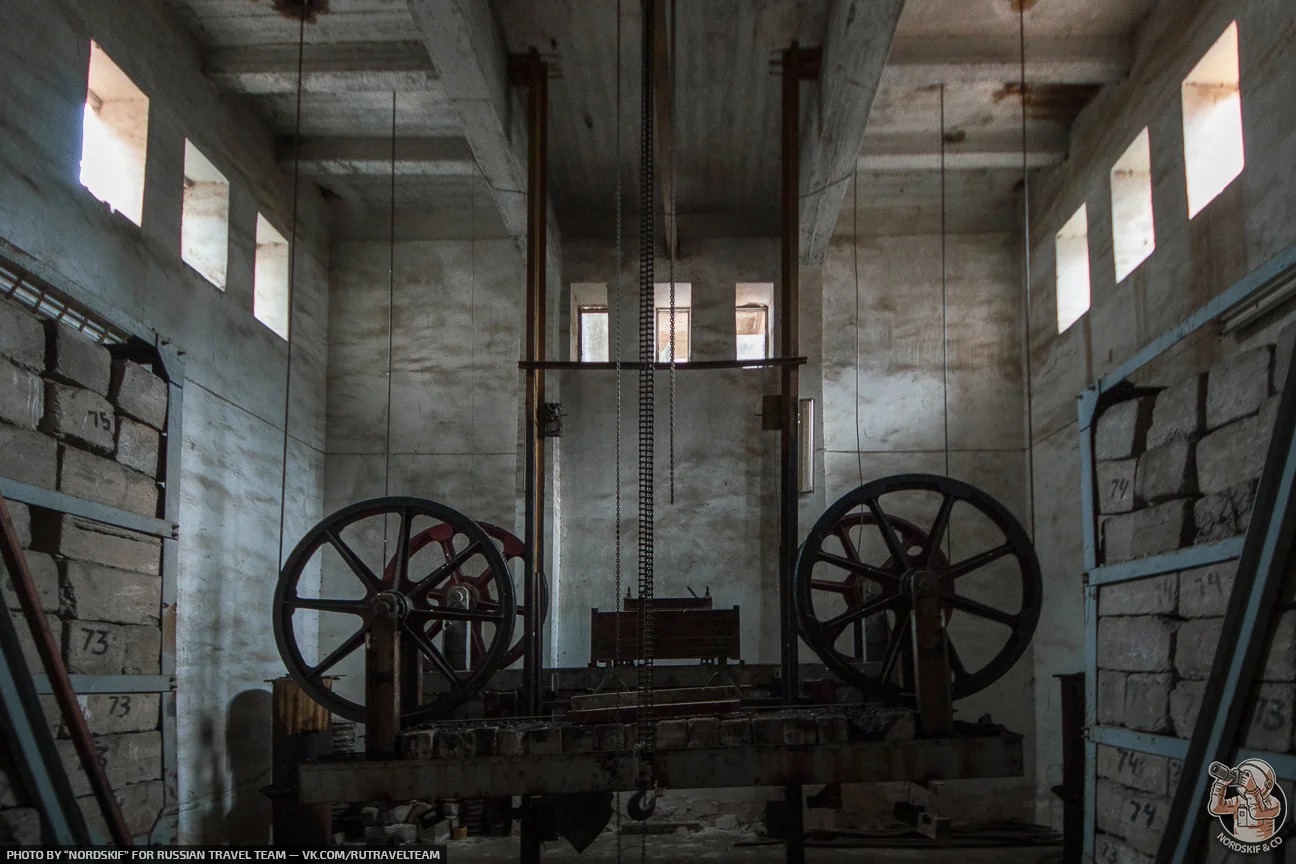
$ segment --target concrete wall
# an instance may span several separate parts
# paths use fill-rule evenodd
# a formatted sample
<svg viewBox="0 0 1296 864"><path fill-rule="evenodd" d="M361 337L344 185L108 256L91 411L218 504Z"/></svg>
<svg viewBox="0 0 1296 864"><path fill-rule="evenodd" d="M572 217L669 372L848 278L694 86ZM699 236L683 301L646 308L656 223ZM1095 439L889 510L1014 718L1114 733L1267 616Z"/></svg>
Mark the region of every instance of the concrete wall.
<svg viewBox="0 0 1296 864"><path fill-rule="evenodd" d="M336 245L330 281L326 512L384 493L434 499L478 520L493 523L522 536L521 501L519 491L521 374L518 370L525 298L524 260L511 239L403 241L395 245L395 302L392 327L391 440L387 442L388 315L390 303L391 248L387 242L345 241ZM326 615L321 622L321 650L326 652L356 629L351 619ZM362 664L359 654L337 667L347 677L337 686L347 697L361 702ZM324 577L325 590L346 591L355 578L331 558ZM377 568L381 550L364 549L375 557L370 565Z"/></svg>
<svg viewBox="0 0 1296 864"><path fill-rule="evenodd" d="M187 352L177 647L181 830L183 840L264 839L269 807L257 789L267 781L269 701L265 680L283 673L268 623L277 566L286 345L251 315L255 218L259 208L286 233L290 226L291 182L274 163L272 134L202 77L199 48L159 2L123 4L60 0L35 6L10 4L0 36L0 128L0 238L35 270L109 317L126 317L155 330ZM294 331L286 535L289 543L318 518L323 479L325 327L327 312L323 208L316 189L306 184L302 198ZM91 37L150 97L148 160L142 228L111 212L78 184L81 124ZM231 182L230 247L227 291L220 292L180 261L184 136L194 139Z"/></svg>
<svg viewBox="0 0 1296 864"><path fill-rule="evenodd" d="M687 596L690 587L700 595L709 587L717 608L740 607L743 634L742 657L748 662L778 662L777 552L778 433L760 431L761 394L778 392L778 373L772 370L676 371L675 416L675 502L669 502L670 373L661 371L656 377L655 595ZM554 634L558 665L586 665L589 661L589 609L619 609L614 586L616 391L615 372L561 372L564 418L559 480L563 504L560 543L561 567L555 588L557 614L572 625ZM734 298L736 282L774 282L778 277L778 243L772 238L691 242L675 265L675 279L692 285L692 360L733 359L735 350ZM622 581L637 596L638 373L624 372L622 384ZM607 283L613 340L617 326L614 248L608 243L572 241L564 249L565 283ZM621 356L629 362L638 358L638 255L628 243L622 274ZM656 282L668 281L668 261L661 257L655 262Z"/></svg>
<svg viewBox="0 0 1296 864"><path fill-rule="evenodd" d="M823 269L823 423L826 500L830 503L855 486L889 475L913 472L941 474L970 482L1001 501L1023 524L1029 524L1024 448L1023 337L1019 239L1015 234L1012 172L954 171L947 176L944 292L942 270L940 176L930 173L861 174L849 192ZM1027 737L1027 779L1030 783L1034 675L1029 654L996 684L955 704L958 719L973 721L985 714ZM1004 633L996 625L954 616L949 629L962 654L988 658L1002 643ZM1001 541L992 528L955 509L949 554L956 561ZM952 815L984 813L986 782L949 784L941 806ZM874 817L908 793L901 784L857 788L847 805ZM996 816L1017 817L1027 814L1028 786L1017 780L994 781ZM982 599L1014 611L1019 591L1009 570L995 570ZM900 503L901 512L926 529L935 515L935 501Z"/></svg>
<svg viewBox="0 0 1296 864"><path fill-rule="evenodd" d="M1296 13L1288 3L1268 0L1248 4L1160 2L1135 39L1135 62L1128 80L1103 92L1075 123L1069 161L1040 175L1033 194L1031 355L1037 542L1049 578L1040 635L1036 640L1036 713L1038 730L1037 817L1057 823L1061 807L1047 789L1060 780L1058 696L1048 676L1082 669L1081 538L1074 398L1092 381L1185 317L1193 309L1296 240L1294 179L1288 158L1296 131L1287 108L1296 74L1296 61L1286 49L1296 28ZM1180 91L1182 79L1236 17L1240 33L1242 109L1247 163L1243 174L1193 220L1188 220ZM1114 280L1108 171L1143 127L1150 127L1157 249L1147 261L1119 285ZM1088 203L1092 310L1064 334L1056 334L1053 236L1081 203ZM1140 383L1165 386L1204 369L1234 346L1208 332L1186 344L1140 376Z"/></svg>

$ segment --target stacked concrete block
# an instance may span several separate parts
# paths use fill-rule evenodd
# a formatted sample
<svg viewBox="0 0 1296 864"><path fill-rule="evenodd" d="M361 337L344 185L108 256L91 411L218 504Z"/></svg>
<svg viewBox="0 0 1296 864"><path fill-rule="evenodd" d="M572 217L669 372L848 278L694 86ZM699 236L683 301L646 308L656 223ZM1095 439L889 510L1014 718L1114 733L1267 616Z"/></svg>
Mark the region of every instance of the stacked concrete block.
<svg viewBox="0 0 1296 864"><path fill-rule="evenodd" d="M148 516L157 516L169 388L148 366L114 359L108 348L66 326L40 320L25 308L0 300L0 476ZM70 674L156 675L161 672L161 540L95 522L11 503L10 511L52 633ZM90 694L80 700L126 815L137 834L148 831L162 806L161 731L162 697L158 694ZM66 731L50 699L47 716L62 753L71 752ZM40 672L33 639L26 626L17 628L27 662ZM13 610L18 604L9 574L0 569L5 606ZM23 810L0 809L0 827L21 823ZM83 777L75 781L78 794L89 794ZM97 809L90 799L86 816L97 821ZM17 804L0 800L0 808Z"/></svg>
<svg viewBox="0 0 1296 864"><path fill-rule="evenodd" d="M1194 376L1156 393L1149 428L1141 430L1143 410L1136 400L1113 407L1116 419L1097 429L1097 498L1107 564L1238 537L1246 533L1277 414L1279 395L1296 336L1296 325L1285 330L1277 350L1270 346L1240 352L1216 364L1206 375ZM1237 561L1230 561L1103 587L1099 591L1097 723L1189 739L1201 715L1206 684L1221 647L1236 638L1223 627L1237 575ZM1099 747L1097 860L1120 862L1152 861L1182 766L1172 761ZM1278 609L1276 632L1250 694L1237 743L1251 749L1281 753L1296 752L1296 607ZM1288 585L1282 597L1292 598L1296 586Z"/></svg>

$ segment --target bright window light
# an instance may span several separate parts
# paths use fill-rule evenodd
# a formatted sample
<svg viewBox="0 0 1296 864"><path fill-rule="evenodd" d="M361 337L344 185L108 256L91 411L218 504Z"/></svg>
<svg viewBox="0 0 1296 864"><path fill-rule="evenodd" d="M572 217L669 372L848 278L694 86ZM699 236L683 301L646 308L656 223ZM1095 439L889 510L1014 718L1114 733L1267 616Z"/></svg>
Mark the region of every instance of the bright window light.
<svg viewBox="0 0 1296 864"><path fill-rule="evenodd" d="M1144 129L1112 168L1111 179L1113 238L1116 278L1118 283L1135 270L1155 250L1155 233L1151 175L1150 140L1148 129Z"/></svg>
<svg viewBox="0 0 1296 864"><path fill-rule="evenodd" d="M691 283L675 282L674 328L674 358L677 363L687 363L691 355ZM656 283L654 300L656 332L655 347L658 362L669 362L671 358L671 310L670 283Z"/></svg>
<svg viewBox="0 0 1296 864"><path fill-rule="evenodd" d="M288 339L289 281L289 243L269 222L263 215L258 214L254 285L254 316L283 339Z"/></svg>
<svg viewBox="0 0 1296 864"><path fill-rule="evenodd" d="M735 290L736 359L741 360L767 359L770 355L772 327L773 283L737 283Z"/></svg>
<svg viewBox="0 0 1296 864"><path fill-rule="evenodd" d="M83 133L80 181L94 196L138 225L142 223L142 213L148 130L149 100L96 43L92 42L86 101L83 116Z"/></svg>
<svg viewBox="0 0 1296 864"><path fill-rule="evenodd" d="M1245 150L1241 107L1238 26L1233 22L1182 83L1185 153L1189 216L1194 217L1240 175L1245 165Z"/></svg>
<svg viewBox="0 0 1296 864"><path fill-rule="evenodd" d="M1089 309L1091 291L1087 226L1087 205L1082 205L1058 233L1056 241L1057 275L1057 315L1058 333L1064 332Z"/></svg>
<svg viewBox="0 0 1296 864"><path fill-rule="evenodd" d="M579 329L578 336L579 358L580 362L608 362L610 357L609 330L609 309L605 306L582 306L578 308Z"/></svg>
<svg viewBox="0 0 1296 864"><path fill-rule="evenodd" d="M224 290L226 284L228 245L229 183L214 165L191 142L186 140L181 243L182 259L219 289Z"/></svg>

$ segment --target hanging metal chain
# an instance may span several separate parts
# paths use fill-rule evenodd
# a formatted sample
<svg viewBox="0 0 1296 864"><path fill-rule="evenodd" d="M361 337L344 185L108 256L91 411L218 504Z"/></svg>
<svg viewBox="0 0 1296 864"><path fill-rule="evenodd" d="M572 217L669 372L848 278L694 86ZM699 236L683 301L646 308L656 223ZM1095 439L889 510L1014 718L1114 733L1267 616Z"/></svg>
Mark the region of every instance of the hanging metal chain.
<svg viewBox="0 0 1296 864"><path fill-rule="evenodd" d="M639 490L638 586L639 594L637 655L640 659L638 682L638 743L642 759L646 759L655 748L655 726L651 718L653 691L654 493L655 326L654 317L654 198L652 85L654 0L644 0L642 34L640 178L639 347Z"/></svg>
<svg viewBox="0 0 1296 864"><path fill-rule="evenodd" d="M677 162L678 150L673 140L668 151L670 155L668 198L667 204L669 219L667 224L669 253L668 259L670 339L669 402L669 501L673 506L675 502L675 458L676 376L677 350L676 299L675 268L678 238L676 204ZM670 80L670 111L674 113L676 101L676 66L675 43L676 24L675 19L676 8L675 0L671 0L670 33L670 51L668 59L668 69ZM673 121L669 127L671 136L678 140Z"/></svg>
<svg viewBox="0 0 1296 864"><path fill-rule="evenodd" d="M622 468L621 449L622 415L622 248L623 236L622 207L622 173L621 169L622 137L621 91L622 75L621 41L622 37L621 0L616 0L616 25L615 142L615 262L613 314L615 318L614 332L615 380L615 513L614 592L612 609L619 612L622 586ZM621 792L615 792L616 863L622 864L623 848L621 802ZM622 656L622 638L621 615L614 615L614 666Z"/></svg>

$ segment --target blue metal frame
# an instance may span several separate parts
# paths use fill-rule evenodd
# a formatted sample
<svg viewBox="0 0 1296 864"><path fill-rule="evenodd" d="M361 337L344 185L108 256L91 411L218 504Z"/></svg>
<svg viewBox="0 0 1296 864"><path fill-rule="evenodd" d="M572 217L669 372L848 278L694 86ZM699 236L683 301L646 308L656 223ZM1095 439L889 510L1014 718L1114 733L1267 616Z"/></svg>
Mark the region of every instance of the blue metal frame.
<svg viewBox="0 0 1296 864"><path fill-rule="evenodd" d="M178 527L175 523L134 513L97 502L87 500L0 476L0 492L6 499L149 535L169 539L177 536Z"/></svg>
<svg viewBox="0 0 1296 864"><path fill-rule="evenodd" d="M1238 536L1211 544L1190 547L1163 554L1110 565L1099 566L1089 571L1087 583L1092 586L1108 585L1206 566L1241 557L1244 537Z"/></svg>
<svg viewBox="0 0 1296 864"><path fill-rule="evenodd" d="M1089 739L1097 745L1105 746L1151 754L1182 761L1188 755L1189 741L1181 738L1142 732L1120 727L1095 726L1089 730ZM1255 758L1263 760L1272 766L1280 779L1296 780L1296 754L1274 752L1249 748L1239 748L1237 754L1241 759Z"/></svg>
<svg viewBox="0 0 1296 864"><path fill-rule="evenodd" d="M1243 538L1232 538L1219 542L1128 562L1106 565L1100 562L1094 445L1095 424L1108 395L1127 384L1129 377L1174 346L1230 310L1245 303L1296 268L1296 244L1291 245L1234 284L1087 388L1077 399L1085 585L1086 750L1083 844L1085 860L1093 861L1096 830L1096 775L1097 747L1116 739L1131 743L1116 745L1140 750L1131 744L1165 737L1099 727L1096 723L1098 592L1102 586L1174 572L1240 557L1243 551ZM1285 776L1296 776L1292 757L1265 753L1261 758L1273 757L1271 764ZM1220 711L1227 711L1230 705L1223 701L1216 703ZM1189 742L1170 738L1181 742L1185 755Z"/></svg>
<svg viewBox="0 0 1296 864"><path fill-rule="evenodd" d="M165 431L165 458L161 488L161 518L146 516L0 476L0 492L8 499L162 539L160 622L163 635L159 675L70 675L76 693L160 693L163 701L161 713L163 808L151 832L137 841L153 845L174 845L178 836L178 754L176 724L175 639L174 615L177 597L178 555L183 405L184 353L136 321L114 314L106 315L76 289L0 238L0 252L42 280L123 332L135 334L135 345L152 348L168 386L168 410ZM0 676L0 708L12 721L0 716L0 722L22 725L21 717L13 714L14 700L25 686L33 695L51 692L46 675L32 676L20 653L5 658L7 668ZM27 787L36 789L67 781L64 772L38 768ZM76 808L75 819L81 826L83 841L89 839L80 810ZM53 836L56 843L71 835L64 831ZM38 752L34 745L21 748L29 756ZM59 765L57 753L52 751L53 765ZM12 630L13 622L6 614L6 622ZM48 796L40 796L43 810ZM31 760L13 757L22 764Z"/></svg>
<svg viewBox="0 0 1296 864"><path fill-rule="evenodd" d="M0 669L0 724L10 745L8 755L13 761L33 804L40 809L46 841L65 845L89 843L90 834L66 772L62 770L48 770L47 766L61 766L53 735L44 715L30 670L25 660L13 618L7 612L0 615L0 651L4 661Z"/></svg>

